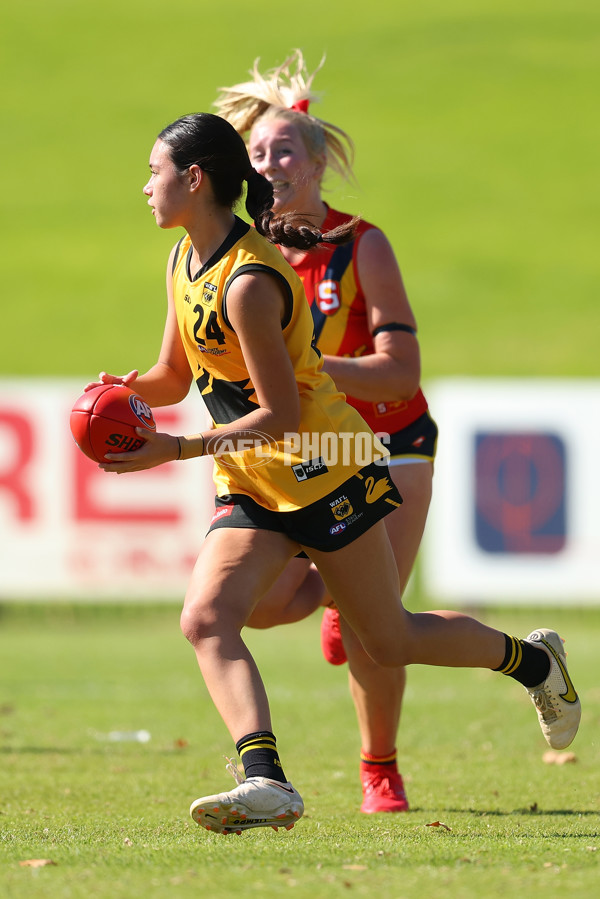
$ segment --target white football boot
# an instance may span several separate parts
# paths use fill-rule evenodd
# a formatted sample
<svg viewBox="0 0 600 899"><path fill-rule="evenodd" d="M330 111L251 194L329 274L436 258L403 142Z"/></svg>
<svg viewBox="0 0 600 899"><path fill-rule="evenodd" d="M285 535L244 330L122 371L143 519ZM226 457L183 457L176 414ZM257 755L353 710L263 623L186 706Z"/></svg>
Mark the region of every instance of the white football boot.
<svg viewBox="0 0 600 899"><path fill-rule="evenodd" d="M241 834L243 830L255 827L271 827L276 830L280 827L290 830L302 815L304 810L302 798L289 782L283 783L263 777L250 777L230 791L200 798L193 802L190 808L190 813L194 821L208 830L225 835L233 833Z"/></svg>
<svg viewBox="0 0 600 899"><path fill-rule="evenodd" d="M567 670L565 653L563 647L563 642L557 633L550 629L540 628L529 634L525 641L544 650L550 659L550 668L547 678L536 687L526 688L537 710L540 726L548 744L555 749L564 749L573 741L579 726L581 715L581 708L579 699Z"/></svg>

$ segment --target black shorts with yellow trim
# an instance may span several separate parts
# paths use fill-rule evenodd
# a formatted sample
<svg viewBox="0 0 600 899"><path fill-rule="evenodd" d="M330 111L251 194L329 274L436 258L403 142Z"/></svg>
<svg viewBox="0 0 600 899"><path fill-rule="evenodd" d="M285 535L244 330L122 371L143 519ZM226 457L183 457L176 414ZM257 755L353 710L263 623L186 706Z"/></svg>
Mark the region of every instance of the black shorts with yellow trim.
<svg viewBox="0 0 600 899"><path fill-rule="evenodd" d="M366 466L331 493L303 508L288 512L278 512L265 509L248 496L241 494L227 495L215 498L215 512L207 533L220 528L248 528L266 530L283 533L301 545L325 552L331 552L350 544L386 515L398 508L402 502L402 497L389 475L388 468L384 461Z"/></svg>
<svg viewBox="0 0 600 899"><path fill-rule="evenodd" d="M436 453L438 433L438 427L427 411L410 424L386 438L380 438L389 452L392 460L397 457L412 457L434 461Z"/></svg>

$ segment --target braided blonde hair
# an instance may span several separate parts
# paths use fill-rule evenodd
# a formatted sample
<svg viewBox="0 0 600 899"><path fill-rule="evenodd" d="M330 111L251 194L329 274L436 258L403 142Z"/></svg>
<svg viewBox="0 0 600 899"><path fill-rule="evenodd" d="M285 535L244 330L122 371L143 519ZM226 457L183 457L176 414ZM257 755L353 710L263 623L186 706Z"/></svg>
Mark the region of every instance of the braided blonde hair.
<svg viewBox="0 0 600 899"><path fill-rule="evenodd" d="M299 48L291 53L282 64L262 75L258 69L259 59L255 60L253 68L250 72L252 80L219 90L219 96L214 104L219 115L228 120L245 139L258 120L264 117L282 118L297 126L310 155L317 158L325 153L327 166L347 181L354 181L352 167L354 156L354 146L350 137L341 129L312 115L307 111L309 103L318 101L319 96L311 90L313 79L324 63L325 56L312 73L308 73L302 52Z"/></svg>

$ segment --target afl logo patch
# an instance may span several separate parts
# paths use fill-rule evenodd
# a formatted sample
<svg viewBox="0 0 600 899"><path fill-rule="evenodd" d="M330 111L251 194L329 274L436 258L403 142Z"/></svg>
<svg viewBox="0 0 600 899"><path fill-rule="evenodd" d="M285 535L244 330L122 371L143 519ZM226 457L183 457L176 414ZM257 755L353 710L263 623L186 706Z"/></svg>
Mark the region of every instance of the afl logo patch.
<svg viewBox="0 0 600 899"><path fill-rule="evenodd" d="M340 522L332 527L330 527L329 531L330 535L336 535L342 532L346 529L346 525L344 522Z"/></svg>
<svg viewBox="0 0 600 899"><path fill-rule="evenodd" d="M156 425L153 418L152 409L139 395L135 394L129 397L129 405L134 414L145 427L152 430L156 430Z"/></svg>

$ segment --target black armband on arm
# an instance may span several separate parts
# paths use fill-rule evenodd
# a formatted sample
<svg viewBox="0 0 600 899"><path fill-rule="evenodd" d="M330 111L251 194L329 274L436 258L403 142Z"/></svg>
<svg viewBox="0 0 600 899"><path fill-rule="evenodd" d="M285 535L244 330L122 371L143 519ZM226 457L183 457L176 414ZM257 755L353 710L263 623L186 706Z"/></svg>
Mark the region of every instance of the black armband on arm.
<svg viewBox="0 0 600 899"><path fill-rule="evenodd" d="M416 336L416 329L408 325L395 322L390 322L390 323L379 326L373 330L372 335L373 338L380 333L394 331L403 331Z"/></svg>

